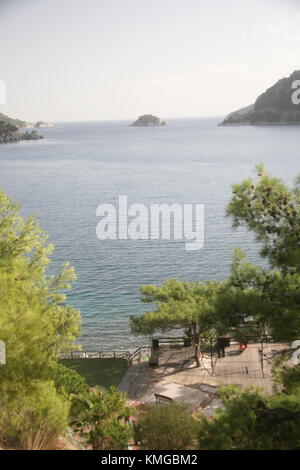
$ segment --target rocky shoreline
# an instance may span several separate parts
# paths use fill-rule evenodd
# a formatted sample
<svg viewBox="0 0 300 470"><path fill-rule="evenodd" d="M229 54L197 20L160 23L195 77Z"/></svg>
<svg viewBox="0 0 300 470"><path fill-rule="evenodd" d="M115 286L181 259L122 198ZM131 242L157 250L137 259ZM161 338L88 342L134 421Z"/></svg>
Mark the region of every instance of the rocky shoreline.
<svg viewBox="0 0 300 470"><path fill-rule="evenodd" d="M241 125L254 125L258 126L275 125L300 125L300 103L298 103L298 96L300 93L295 86L300 79L300 70L293 72L288 78L282 78L258 97L255 103L231 113L219 124L224 126ZM296 100L292 99L295 94Z"/></svg>
<svg viewBox="0 0 300 470"><path fill-rule="evenodd" d="M9 132L0 133L0 144L3 143L8 143L17 142L23 140L39 140L44 138L43 136L39 134L35 131L31 131L31 132L27 131L22 133L21 132L17 132L7 131Z"/></svg>
<svg viewBox="0 0 300 470"><path fill-rule="evenodd" d="M43 136L39 134L35 130L31 131L20 132L18 126L8 122L0 121L0 143L8 143L17 142L21 140L38 140L43 139Z"/></svg>

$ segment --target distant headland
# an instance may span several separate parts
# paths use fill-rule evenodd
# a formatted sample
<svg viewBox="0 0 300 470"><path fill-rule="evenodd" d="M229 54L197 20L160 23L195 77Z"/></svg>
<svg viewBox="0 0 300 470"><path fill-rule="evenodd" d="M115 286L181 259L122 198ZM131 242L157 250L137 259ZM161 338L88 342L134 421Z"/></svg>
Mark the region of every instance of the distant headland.
<svg viewBox="0 0 300 470"><path fill-rule="evenodd" d="M296 81L300 80L300 70L293 72L288 78L282 78L258 97L255 103L229 114L220 125L275 125L300 124L300 101L298 97L295 101L292 96L300 96L299 88L300 82L295 84Z"/></svg>
<svg viewBox="0 0 300 470"><path fill-rule="evenodd" d="M22 140L36 140L43 139L43 136L39 134L35 130L31 131L20 132L19 129L29 127L26 122L18 119L14 119L9 117L4 114L0 113L0 143L5 143L16 142Z"/></svg>
<svg viewBox="0 0 300 470"><path fill-rule="evenodd" d="M162 120L156 116L150 114L146 114L138 117L138 119L131 124L130 127L143 127L160 126L164 126L166 125L166 121Z"/></svg>

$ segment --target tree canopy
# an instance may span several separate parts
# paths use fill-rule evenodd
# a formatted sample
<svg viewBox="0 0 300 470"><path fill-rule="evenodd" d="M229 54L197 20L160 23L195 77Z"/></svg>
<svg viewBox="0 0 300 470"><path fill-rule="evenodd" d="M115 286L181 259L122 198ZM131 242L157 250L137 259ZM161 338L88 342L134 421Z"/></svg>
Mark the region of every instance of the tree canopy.
<svg viewBox="0 0 300 470"><path fill-rule="evenodd" d="M6 343L6 364L0 367L0 437L13 440L22 446L32 449L44 448L58 435L65 432L69 417L70 404L69 397L62 397L54 385L52 378L52 366L58 360L60 353L74 347L74 342L80 331L80 313L66 303L65 291L76 278L74 269L67 264L63 265L58 275L47 275L47 269L54 248L47 243L47 237L39 228L36 220L32 216L26 220L19 215L19 205L11 200L4 191L0 191L0 339Z"/></svg>
<svg viewBox="0 0 300 470"><path fill-rule="evenodd" d="M156 310L147 312L139 317L131 317L131 328L133 333L138 334L152 334L156 331L161 331L163 332L177 328L184 329L187 336L191 339L192 343L195 347L195 359L198 366L200 366L200 359L199 354L203 354L204 349L217 334L217 325L214 316L214 302L219 289L219 284L216 282L182 282L175 279L169 279L161 286L148 285L140 288L143 302L156 304Z"/></svg>
<svg viewBox="0 0 300 470"><path fill-rule="evenodd" d="M74 342L80 331L80 314L72 307L66 304L64 291L70 287L72 282L76 279L74 269L66 263L62 268L58 275L47 276L46 272L53 249L52 245L47 245L46 236L39 228L36 220L32 217L26 220L19 215L19 205L11 201L5 193L1 190L0 195L0 338L6 343L7 359L7 365L0 369L0 387L4 387L8 380L10 391L14 385L40 378L48 378L50 362L57 359L59 354L74 346Z"/></svg>
<svg viewBox="0 0 300 470"><path fill-rule="evenodd" d="M240 250L235 250L230 275L220 283L208 282L185 283L173 279L165 282L162 286L143 286L141 290L143 302L155 302L156 309L131 320L132 330L137 333L149 334L157 331L180 327L190 333L197 350L202 338L211 338L218 333L228 333L232 337L244 343L251 334L259 338L264 334L271 335L274 341L288 342L300 338L300 196L299 181L290 190L282 181L267 174L263 167L258 166L256 180L247 180L233 186L233 194L226 213L232 217L234 228L242 225L254 233L261 248L261 255L268 263L261 266L249 262ZM224 388L221 393L225 407L212 419L199 417L198 445L200 449L300 449L300 380L299 366L291 368L285 360L289 355L288 348L274 370L274 395L266 396L262 391L253 389L243 390L238 387Z"/></svg>
<svg viewBox="0 0 300 470"><path fill-rule="evenodd" d="M276 394L267 398L261 391L253 389L243 390L238 387L233 386L222 389L221 395L224 403L224 409L218 412L212 420L200 416L200 425L198 437L199 449L204 450L283 450L300 449L300 439L299 435L300 425L300 390L295 394L288 395Z"/></svg>
<svg viewBox="0 0 300 470"><path fill-rule="evenodd" d="M227 210L228 215L233 216L234 226L243 225L255 233L258 242L262 245L261 255L267 259L270 267L264 268L248 263L241 251L236 251L231 274L224 284L216 303L219 320L226 329L232 332L234 336L242 338L249 331L256 332L259 336L263 331L271 334L274 340L287 342L300 337L300 246L299 239L300 217L300 203L298 182L293 189L288 189L281 181L268 175L263 168L258 167L258 181L247 180L233 187L233 196ZM266 397L260 390L244 390L234 387L223 389L222 396L225 406L211 421L202 416L198 442L201 449L300 449L300 381L299 366L291 368L285 360L289 357L287 350L274 371L274 395Z"/></svg>
<svg viewBox="0 0 300 470"><path fill-rule="evenodd" d="M239 184L233 185L233 196L227 208L227 214L233 218L233 225L236 227L241 225L245 226L255 234L258 242L262 244L261 255L267 259L273 267L277 267L284 272L300 272L300 244L299 240L300 226L300 181L298 178L294 187L290 190L280 179L271 177L260 164L257 168L257 180L248 179Z"/></svg>

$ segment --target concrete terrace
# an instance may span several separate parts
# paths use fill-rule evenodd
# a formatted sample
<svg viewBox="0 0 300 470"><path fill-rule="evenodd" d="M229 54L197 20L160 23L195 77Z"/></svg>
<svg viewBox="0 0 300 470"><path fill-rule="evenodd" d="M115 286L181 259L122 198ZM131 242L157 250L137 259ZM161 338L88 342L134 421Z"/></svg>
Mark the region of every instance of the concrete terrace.
<svg viewBox="0 0 300 470"><path fill-rule="evenodd" d="M236 384L242 387L261 387L267 395L272 393L271 357L277 352L286 348L287 344L271 343L264 344L263 357L260 351L261 343L249 344L247 349L240 354L238 344L232 344L226 350L226 357L219 359L214 358L213 369L211 365L211 358L208 356L204 358L203 365L199 368L195 367L193 356L193 348L180 346L160 346L158 351L159 359L159 367L151 368L146 361L134 364L128 369L119 386L119 390L126 392L129 399L144 402L155 402L154 394L158 393L169 397L175 400L193 402L193 409L197 408L196 402L198 398L198 405L203 407L205 402L209 402L208 397L216 399L217 393L215 386ZM192 393L192 389L200 391L199 397Z"/></svg>

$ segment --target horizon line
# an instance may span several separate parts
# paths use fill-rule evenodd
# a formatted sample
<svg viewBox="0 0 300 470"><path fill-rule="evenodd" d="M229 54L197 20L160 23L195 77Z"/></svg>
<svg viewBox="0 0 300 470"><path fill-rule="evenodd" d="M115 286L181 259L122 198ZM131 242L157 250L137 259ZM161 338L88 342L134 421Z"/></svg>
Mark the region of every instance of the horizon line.
<svg viewBox="0 0 300 470"><path fill-rule="evenodd" d="M105 119L101 118L103 119L86 119L82 120L78 119L70 120L44 120L44 122L58 123L85 122L110 122L131 121L137 118L113 118ZM161 118L164 120L168 120L189 119L198 119L213 118L218 119L223 117L225 115L221 114L223 115L217 115L185 116L181 116L171 117ZM27 120L24 122L37 122L39 121L33 120Z"/></svg>

